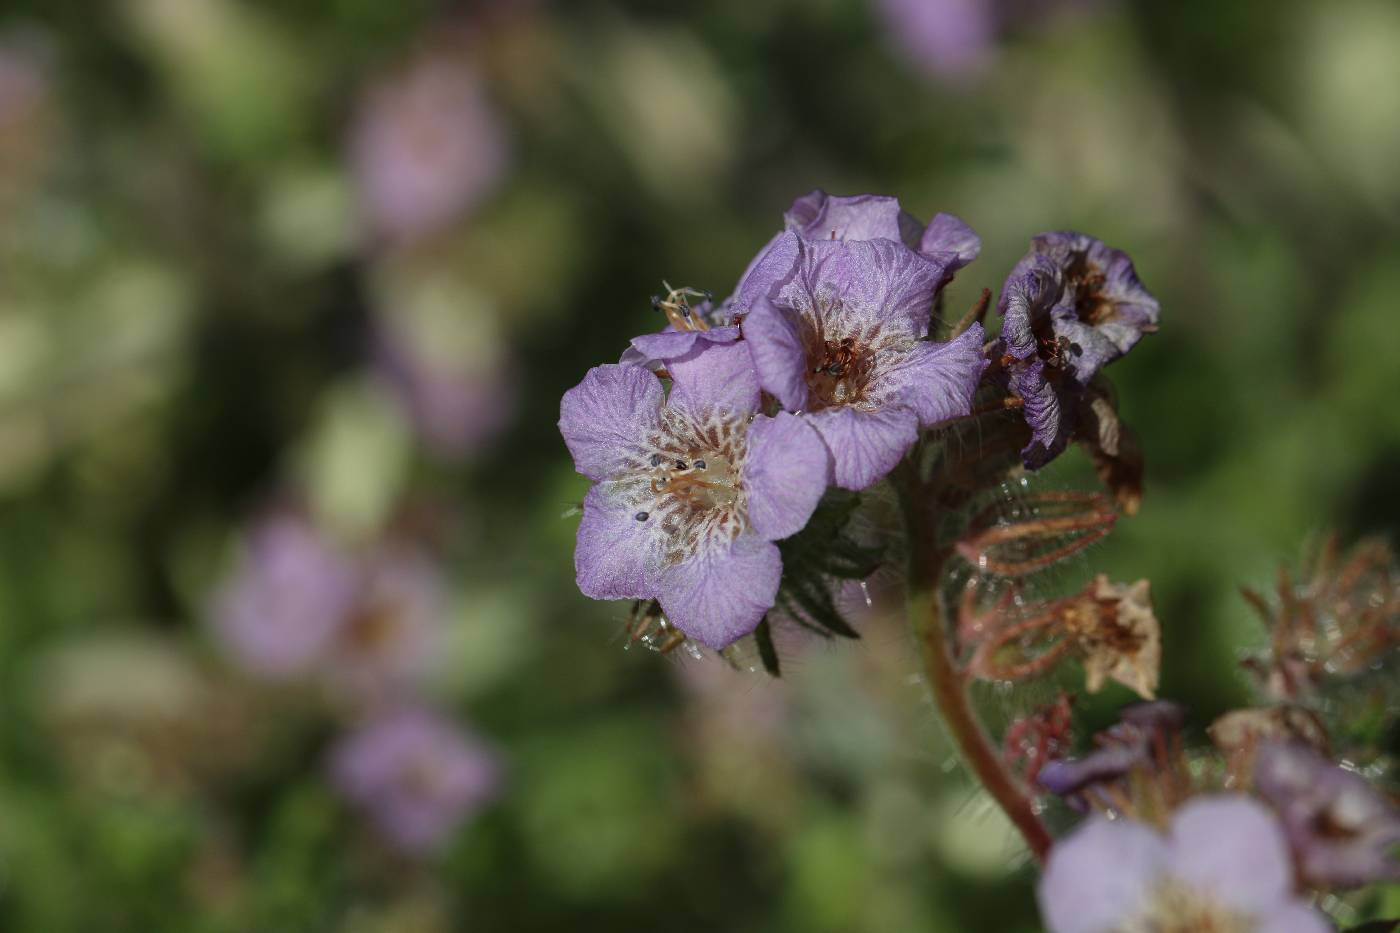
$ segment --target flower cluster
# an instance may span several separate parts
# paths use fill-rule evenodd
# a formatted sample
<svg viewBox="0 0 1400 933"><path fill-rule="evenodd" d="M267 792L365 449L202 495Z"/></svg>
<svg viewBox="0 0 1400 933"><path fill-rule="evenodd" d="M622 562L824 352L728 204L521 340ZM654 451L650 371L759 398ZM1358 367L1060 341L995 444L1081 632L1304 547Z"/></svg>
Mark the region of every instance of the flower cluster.
<svg viewBox="0 0 1400 933"><path fill-rule="evenodd" d="M834 197L816 190L794 202L780 231L757 254L724 301L684 288L652 301L669 319L664 331L636 337L618 363L596 367L563 397L559 426L577 469L595 483L583 502L576 555L577 584L590 598L656 601L670 626L717 650L758 629L796 569L785 566L782 542L803 531L830 490L863 491L885 480L933 430L979 414L973 404L980 391L999 393L989 412L1025 409L1026 467L1044 465L1075 432L1073 418L1049 414L1050 405L1076 405L1100 367L1125 352L1156 323L1156 304L1142 288L1124 256L1085 236L1047 233L1008 280L1002 339L989 346L982 324L986 302L939 341L934 310L955 273L978 256L981 240L963 221L944 213L922 224L889 196ZM1023 296L1033 274L1039 276L1033 314Z"/></svg>
<svg viewBox="0 0 1400 933"><path fill-rule="evenodd" d="M211 615L216 636L234 661L261 680L291 684L310 682L322 686L356 721L330 752L330 777L341 794L365 813L383 836L406 853L422 856L443 845L456 827L487 800L497 786L500 767L487 743L422 702L433 659L439 654L448 607L447 587L435 562L421 548L386 539L361 554L350 553L307 518L289 509L270 513L252 528L239 564L215 597Z"/></svg>
<svg viewBox="0 0 1400 933"><path fill-rule="evenodd" d="M1399 878L1400 810L1369 781L1390 771L1384 738L1393 720L1399 574L1389 549L1372 541L1345 555L1329 542L1302 586L1281 573L1276 603L1245 591L1270 631L1270 651L1248 660L1262 687L1259 705L1225 713L1208 730L1214 749L1188 746L1185 708L1157 697L1164 638L1146 579L1120 584L1099 573L1077 590L1048 595L1039 577L1104 537L1142 500L1143 458L1131 429L1120 420L1105 369L1157 328L1159 307L1125 254L1081 233L1039 234L1001 287L998 333L985 333L990 291L956 322L939 321L944 287L981 249L977 235L950 214L921 225L891 197L832 197L818 191L794 201L784 226L753 259L726 299L682 287L652 300L668 319L664 330L634 338L618 363L596 367L562 399L560 427L577 469L594 483L583 502L576 557L578 586L590 597L635 600L627 636L664 652L688 640L725 652L752 632L762 666L778 674L771 620L787 619L824 634L857 635L835 609L840 588L890 566L893 554L933 697L968 765L1044 865L1039 891L1044 920L1054 933L1149 930L1315 931L1329 928L1317 895ZM1141 697L1084 750L1075 751L1072 695L1055 682L1065 661L1079 664L1086 692L1124 687ZM1056 698L989 736L973 701L979 681L1005 687L1054 682ZM1087 450L1106 491L1043 490L1026 480L1075 443ZM1057 800L1085 820L1057 844L1042 816Z"/></svg>

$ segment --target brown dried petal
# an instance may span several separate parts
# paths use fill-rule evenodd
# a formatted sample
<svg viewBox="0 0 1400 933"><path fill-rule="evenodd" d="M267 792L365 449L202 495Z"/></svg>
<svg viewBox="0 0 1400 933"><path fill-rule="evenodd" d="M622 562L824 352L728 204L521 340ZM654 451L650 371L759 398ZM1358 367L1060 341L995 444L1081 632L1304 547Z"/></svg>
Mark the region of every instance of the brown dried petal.
<svg viewBox="0 0 1400 933"><path fill-rule="evenodd" d="M1110 583L1106 576L1098 575L1090 589L1091 595L1066 612L1066 622L1077 637L1082 652L1088 692L1098 692L1107 680L1117 681L1147 699L1153 699L1158 684L1161 652L1160 626L1151 606L1149 581L1144 579L1128 585Z"/></svg>

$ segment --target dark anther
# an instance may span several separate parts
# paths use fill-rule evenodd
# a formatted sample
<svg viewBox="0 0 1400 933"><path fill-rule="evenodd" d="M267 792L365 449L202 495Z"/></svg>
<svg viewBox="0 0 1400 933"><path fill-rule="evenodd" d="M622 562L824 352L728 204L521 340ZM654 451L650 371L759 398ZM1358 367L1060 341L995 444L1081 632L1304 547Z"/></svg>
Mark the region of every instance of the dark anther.
<svg viewBox="0 0 1400 933"><path fill-rule="evenodd" d="M649 297L653 310L660 310L662 306L662 299L656 295Z"/></svg>
<svg viewBox="0 0 1400 933"><path fill-rule="evenodd" d="M637 521L645 522L649 517L649 513L645 511L639 511L634 516Z"/></svg>
<svg viewBox="0 0 1400 933"><path fill-rule="evenodd" d="M834 364L828 368L827 373L834 377L838 377L844 374L845 368L844 364L837 363L839 364Z"/></svg>
<svg viewBox="0 0 1400 933"><path fill-rule="evenodd" d="M682 460L678 460L674 462L678 470L683 470L687 469L687 463Z"/></svg>
<svg viewBox="0 0 1400 933"><path fill-rule="evenodd" d="M702 459L697 459L693 465L694 469L699 470L706 470L706 462Z"/></svg>
<svg viewBox="0 0 1400 933"><path fill-rule="evenodd" d="M650 459L650 465L655 468L655 467L659 467L663 459L660 454L653 454Z"/></svg>

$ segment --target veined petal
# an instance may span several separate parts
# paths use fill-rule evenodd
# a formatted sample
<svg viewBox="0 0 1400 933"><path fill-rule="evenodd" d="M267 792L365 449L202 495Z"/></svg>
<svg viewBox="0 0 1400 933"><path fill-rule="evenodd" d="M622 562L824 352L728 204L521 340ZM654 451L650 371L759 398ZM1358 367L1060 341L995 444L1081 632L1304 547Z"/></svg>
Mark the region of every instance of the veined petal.
<svg viewBox="0 0 1400 933"><path fill-rule="evenodd" d="M1032 439L1022 452L1023 463L1030 469L1037 469L1047 464L1064 449L1068 442L1072 414L1065 409L1055 389L1047 379L1044 365L1037 359L1014 367L1008 383L1012 392L1024 401L1023 414L1032 432Z"/></svg>
<svg viewBox="0 0 1400 933"><path fill-rule="evenodd" d="M697 342L720 343L731 343L739 339L739 328L734 326L721 326L702 331L678 331L670 328L659 332L641 335L631 340L629 349L620 361L621 363L648 366L659 364L684 356L695 348Z"/></svg>
<svg viewBox="0 0 1400 933"><path fill-rule="evenodd" d="M759 402L759 380L749 348L742 343L715 343L699 340L686 355L667 361L667 369L674 383L666 406L687 413L700 421L711 410L726 411L742 418L757 410Z"/></svg>
<svg viewBox="0 0 1400 933"><path fill-rule="evenodd" d="M784 216L786 228L812 240L858 240L889 239L903 242L906 229L911 225L901 218L918 223L901 210L898 200L892 197L874 195L832 196L819 188L795 200Z"/></svg>
<svg viewBox="0 0 1400 933"><path fill-rule="evenodd" d="M654 594L656 572L660 565L660 544L651 523L637 520L635 507L610 494L609 484L601 483L592 487L585 498L576 542L575 561L577 584L584 595L596 599L632 599L651 598Z"/></svg>
<svg viewBox="0 0 1400 933"><path fill-rule="evenodd" d="M922 427L926 427L969 414L982 372L989 364L982 351L984 336L981 324L975 324L952 341L941 343L919 341L915 343L904 360L881 375L882 381L888 381L891 390L880 393L912 408L918 415Z"/></svg>
<svg viewBox="0 0 1400 933"><path fill-rule="evenodd" d="M659 423L664 391L656 376L645 368L607 364L591 369L580 383L563 395L558 425L578 472L595 480L604 479L617 471L629 453L640 447L646 435Z"/></svg>
<svg viewBox="0 0 1400 933"><path fill-rule="evenodd" d="M918 339L927 333L934 298L942 280L944 265L912 250L895 240L882 239L867 241L804 241L801 245L801 275L777 292L776 305L800 309L810 308L830 325L840 323L846 330L877 329Z"/></svg>
<svg viewBox="0 0 1400 933"><path fill-rule="evenodd" d="M1037 891L1042 914L1050 933L1100 933L1120 929L1136 916L1163 872L1168 856L1167 842L1147 825L1124 821L1112 822L1096 816L1057 844L1051 851Z"/></svg>
<svg viewBox="0 0 1400 933"><path fill-rule="evenodd" d="M790 231L776 234L755 257L740 278L732 300L732 307L736 314L747 313L760 298L769 297L785 286L797 273L800 236Z"/></svg>
<svg viewBox="0 0 1400 933"><path fill-rule="evenodd" d="M664 570L658 580L657 598L669 619L688 636L717 651L753 631L774 603L781 575L781 558L776 545L753 534L743 534L728 545L709 548Z"/></svg>
<svg viewBox="0 0 1400 933"><path fill-rule="evenodd" d="M743 479L748 490L747 509L752 528L763 538L774 540L785 538L802 530L828 485L831 470L829 453L816 431L802 419L787 412L781 412L774 417L757 416L750 426L748 438L749 450Z"/></svg>
<svg viewBox="0 0 1400 933"><path fill-rule="evenodd" d="M975 260L980 253L981 245L980 237L961 219L951 214L939 213L930 222L924 231L918 246L919 251L926 254L947 254L951 257L948 261L946 272L951 273Z"/></svg>
<svg viewBox="0 0 1400 933"><path fill-rule="evenodd" d="M1037 254L1031 254L1019 262L1006 279L998 303L998 311L1002 318L1001 338L1006 344L1008 353L1018 359L1024 360L1035 356L1038 350L1036 329L1058 303L1065 289L1059 268L1051 260Z"/></svg>
<svg viewBox="0 0 1400 933"><path fill-rule="evenodd" d="M1065 338L1069 344L1063 364L1080 384L1086 385L1103 366L1122 355L1121 351L1110 336L1110 329L1121 325L1111 324L1092 326L1078 320L1071 308L1067 317L1061 317L1058 308L1055 313L1054 332L1056 336Z"/></svg>
<svg viewBox="0 0 1400 933"><path fill-rule="evenodd" d="M912 409L900 406L889 407L874 411L866 411L844 406L813 412L805 416L822 438L832 456L833 478L836 485L852 490L864 489L876 483L892 470L919 435L919 417Z"/></svg>
<svg viewBox="0 0 1400 933"><path fill-rule="evenodd" d="M795 323L786 311L779 309L765 298L755 303L744 322L745 342L752 357L761 387L778 399L783 406L792 411L800 411L808 405L809 390L805 377L807 362L805 349Z"/></svg>

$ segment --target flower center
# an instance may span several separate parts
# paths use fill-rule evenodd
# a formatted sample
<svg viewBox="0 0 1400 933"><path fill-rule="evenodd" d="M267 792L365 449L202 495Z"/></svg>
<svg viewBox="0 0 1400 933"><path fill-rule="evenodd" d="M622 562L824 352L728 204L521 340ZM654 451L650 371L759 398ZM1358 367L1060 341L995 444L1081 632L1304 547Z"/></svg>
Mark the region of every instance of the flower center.
<svg viewBox="0 0 1400 933"><path fill-rule="evenodd" d="M727 457L718 452L703 453L691 449L685 457L671 458L658 453L651 456L650 489L658 496L669 497L697 509L725 508L735 504L740 496L737 472Z"/></svg>
<svg viewBox="0 0 1400 933"><path fill-rule="evenodd" d="M349 623L347 643L353 653L372 655L388 644L397 636L400 625L399 613L394 606L380 604L366 607L354 615Z"/></svg>
<svg viewBox="0 0 1400 933"><path fill-rule="evenodd" d="M1100 267L1090 262L1086 252L1078 252L1073 255L1066 270L1066 280L1075 297L1075 310L1079 320L1092 325L1098 325L1115 319L1118 315L1117 305L1103 291L1106 281L1106 276Z"/></svg>
<svg viewBox="0 0 1400 933"><path fill-rule="evenodd" d="M663 416L663 424L616 483L635 519L652 531L662 565L675 564L707 548L732 541L748 526L743 471L747 453L747 418L735 417L724 411L711 411L697 416L667 408Z"/></svg>
<svg viewBox="0 0 1400 933"><path fill-rule="evenodd" d="M1170 880L1158 886L1143 910L1138 916L1122 927L1119 933L1249 933L1256 927L1251 918L1230 909L1197 890Z"/></svg>

